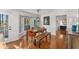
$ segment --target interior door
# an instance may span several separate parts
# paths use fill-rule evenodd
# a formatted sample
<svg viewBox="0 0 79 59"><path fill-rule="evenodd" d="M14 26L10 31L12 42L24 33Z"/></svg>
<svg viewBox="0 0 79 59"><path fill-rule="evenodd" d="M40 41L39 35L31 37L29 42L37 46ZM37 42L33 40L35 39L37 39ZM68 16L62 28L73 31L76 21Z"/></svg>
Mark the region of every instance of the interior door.
<svg viewBox="0 0 79 59"><path fill-rule="evenodd" d="M19 20L18 22L19 17L18 14L14 13L10 13L12 14L9 14L8 19L8 40L5 41L7 42L11 42L17 40L18 40L18 36L19 30L18 32L19 28L18 30L19 23L18 25Z"/></svg>

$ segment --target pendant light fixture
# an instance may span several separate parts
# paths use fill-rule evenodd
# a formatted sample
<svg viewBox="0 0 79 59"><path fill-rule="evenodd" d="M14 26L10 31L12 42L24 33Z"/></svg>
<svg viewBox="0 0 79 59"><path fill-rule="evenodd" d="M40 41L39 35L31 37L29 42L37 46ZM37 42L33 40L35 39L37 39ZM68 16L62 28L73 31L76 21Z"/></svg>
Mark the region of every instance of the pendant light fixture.
<svg viewBox="0 0 79 59"><path fill-rule="evenodd" d="M38 22L40 19L39 15L40 16L39 14L40 10L41 9L37 9L37 14L38 14L37 18Z"/></svg>

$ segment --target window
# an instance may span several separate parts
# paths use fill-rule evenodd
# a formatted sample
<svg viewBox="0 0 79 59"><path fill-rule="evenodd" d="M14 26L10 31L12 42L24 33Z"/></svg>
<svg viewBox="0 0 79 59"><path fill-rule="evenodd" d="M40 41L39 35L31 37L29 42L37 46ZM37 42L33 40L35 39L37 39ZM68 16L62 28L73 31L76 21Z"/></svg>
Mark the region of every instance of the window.
<svg viewBox="0 0 79 59"><path fill-rule="evenodd" d="M21 33L25 30L30 29L30 24L29 26L30 22L30 21L29 17L20 15L19 24L19 33Z"/></svg>
<svg viewBox="0 0 79 59"><path fill-rule="evenodd" d="M0 33L3 33L4 35L4 37L8 37L8 15L4 14L0 14Z"/></svg>
<svg viewBox="0 0 79 59"><path fill-rule="evenodd" d="M0 15L0 28L1 26L1 13Z"/></svg>

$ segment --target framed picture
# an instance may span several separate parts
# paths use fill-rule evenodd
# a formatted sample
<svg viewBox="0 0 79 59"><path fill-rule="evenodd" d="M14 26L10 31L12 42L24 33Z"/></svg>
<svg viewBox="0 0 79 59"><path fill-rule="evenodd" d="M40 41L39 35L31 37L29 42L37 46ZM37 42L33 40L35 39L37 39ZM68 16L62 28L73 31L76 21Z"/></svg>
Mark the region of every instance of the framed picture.
<svg viewBox="0 0 79 59"><path fill-rule="evenodd" d="M44 16L43 23L45 25L50 25L50 18L51 17L47 16L45 18Z"/></svg>

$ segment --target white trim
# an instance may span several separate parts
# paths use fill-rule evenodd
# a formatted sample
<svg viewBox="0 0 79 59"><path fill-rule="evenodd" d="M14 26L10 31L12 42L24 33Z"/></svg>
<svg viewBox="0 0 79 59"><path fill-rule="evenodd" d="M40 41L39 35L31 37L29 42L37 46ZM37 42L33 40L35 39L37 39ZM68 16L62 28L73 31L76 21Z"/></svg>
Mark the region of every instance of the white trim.
<svg viewBox="0 0 79 59"><path fill-rule="evenodd" d="M20 38L26 34L25 30L24 32L20 33L19 34L19 38Z"/></svg>

